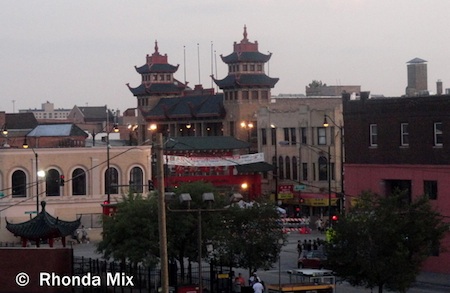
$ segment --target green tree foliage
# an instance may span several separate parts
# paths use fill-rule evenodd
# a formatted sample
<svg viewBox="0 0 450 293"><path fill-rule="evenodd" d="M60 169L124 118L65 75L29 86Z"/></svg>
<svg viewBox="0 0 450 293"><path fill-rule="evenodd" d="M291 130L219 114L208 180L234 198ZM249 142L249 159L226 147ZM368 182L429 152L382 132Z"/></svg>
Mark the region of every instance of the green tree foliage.
<svg viewBox="0 0 450 293"><path fill-rule="evenodd" d="M221 249L232 255L233 266L248 269L249 273L261 269L268 269L278 260L278 256L284 243L286 237L282 232L279 220L279 216L275 205L269 203L257 202L252 205L253 206L242 208L236 205L231 207L227 217L227 222L226 229L219 236L223 238Z"/></svg>
<svg viewBox="0 0 450 293"><path fill-rule="evenodd" d="M116 260L125 261L129 262L133 264L142 263L151 266L157 263L157 258L159 254L158 229L158 221L157 202L155 198L145 198L140 195L129 193L117 206L117 211L112 217L104 216L103 221L103 237L97 247L97 251L103 254L104 258L112 258Z"/></svg>
<svg viewBox="0 0 450 293"><path fill-rule="evenodd" d="M177 260L183 263L185 259L197 262L199 255L199 210L201 214L202 242L202 258L211 257L206 250L206 243L212 243L214 247L214 257L216 261L220 261L225 265L229 264L250 270L267 269L276 261L281 248L279 241L285 239L278 221L278 215L274 204L259 202L248 208L240 208L236 206L230 206L228 196L218 194L213 185L201 181L179 185L172 200L166 203L168 253L170 261ZM140 195L129 194L118 204L116 213L111 217L104 217L103 228L103 239L98 245L97 250L107 258L113 258L117 260L153 265L158 261L159 253L158 214L158 201L156 196L144 197ZM178 196L183 193L190 193L192 200L189 206L179 201ZM212 191L215 195L215 202L203 202L201 194Z"/></svg>
<svg viewBox="0 0 450 293"><path fill-rule="evenodd" d="M434 251L438 249L439 243L448 227L442 220L441 215L434 210L426 197L420 197L410 202L404 193L399 192L387 197L368 192L361 195L357 203L345 217L341 216L338 224L334 226L333 236L327 246L327 250L330 268L334 270L338 275L352 284L371 288L378 287L379 292L383 292L383 288L400 292L406 292L417 275L425 259Z"/></svg>

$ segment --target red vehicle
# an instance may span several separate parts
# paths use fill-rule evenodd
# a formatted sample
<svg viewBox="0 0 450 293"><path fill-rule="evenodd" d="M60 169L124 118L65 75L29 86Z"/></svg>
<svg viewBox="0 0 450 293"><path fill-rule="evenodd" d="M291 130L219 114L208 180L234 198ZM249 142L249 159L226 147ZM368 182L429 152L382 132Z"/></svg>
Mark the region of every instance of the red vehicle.
<svg viewBox="0 0 450 293"><path fill-rule="evenodd" d="M311 250L313 251L308 251L304 252L300 258L298 260L298 268L308 268L321 269L326 267L327 257L325 253L323 251L319 250Z"/></svg>

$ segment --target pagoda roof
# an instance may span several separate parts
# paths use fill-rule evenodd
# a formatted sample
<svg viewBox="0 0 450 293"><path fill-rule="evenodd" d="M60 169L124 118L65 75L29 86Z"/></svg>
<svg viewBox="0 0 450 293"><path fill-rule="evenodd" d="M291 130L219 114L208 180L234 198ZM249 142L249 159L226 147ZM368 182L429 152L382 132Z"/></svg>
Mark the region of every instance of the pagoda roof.
<svg viewBox="0 0 450 293"><path fill-rule="evenodd" d="M221 56L222 61L227 64L233 63L244 62L259 62L264 63L269 61L271 57L272 53L268 54L268 55L258 52L234 52L226 56Z"/></svg>
<svg viewBox="0 0 450 293"><path fill-rule="evenodd" d="M135 97L136 96L150 95L161 94L172 94L176 95L181 94L181 92L187 87L182 83L177 81L174 83L151 83L147 85L146 84L142 84L137 87L133 88L128 84L127 85L129 89Z"/></svg>
<svg viewBox="0 0 450 293"><path fill-rule="evenodd" d="M26 239L33 240L47 239L60 237L64 237L73 234L81 224L81 217L74 221L65 221L54 217L45 211L45 207L46 203L43 200L41 203L42 209L40 213L35 217L28 221L16 224L11 223L7 221L6 228L12 233L16 236L19 236Z"/></svg>
<svg viewBox="0 0 450 293"><path fill-rule="evenodd" d="M217 94L213 95L186 96L167 98L161 98L156 106L143 115L148 119L154 120L175 119L183 119L206 118L221 118L224 116L225 112L223 105L223 94Z"/></svg>
<svg viewBox="0 0 450 293"><path fill-rule="evenodd" d="M272 78L264 74L231 74L221 80L214 79L214 82L222 89L227 88L240 87L255 86L268 87L273 88L277 82L278 82L279 78Z"/></svg>
<svg viewBox="0 0 450 293"><path fill-rule="evenodd" d="M179 137L170 138L166 143L166 150L171 151L191 151L222 150L226 150L245 149L250 147L250 143L240 140L236 139L235 137L229 136L181 136Z"/></svg>
<svg viewBox="0 0 450 293"><path fill-rule="evenodd" d="M156 73L173 73L177 71L179 66L180 65L175 66L170 64L145 64L139 67L134 66L136 70L139 74Z"/></svg>

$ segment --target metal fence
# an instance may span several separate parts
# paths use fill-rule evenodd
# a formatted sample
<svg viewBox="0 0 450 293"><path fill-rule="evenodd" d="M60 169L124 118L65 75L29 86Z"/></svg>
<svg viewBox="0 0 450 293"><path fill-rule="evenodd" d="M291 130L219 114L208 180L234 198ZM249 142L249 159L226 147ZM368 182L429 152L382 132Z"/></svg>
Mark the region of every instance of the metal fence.
<svg viewBox="0 0 450 293"><path fill-rule="evenodd" d="M98 283L91 282L91 285L81 284L74 287L74 292L96 292L94 293L107 292L154 293L158 293L161 284L160 279L160 269L149 269L142 266L133 266L116 262L109 262L104 260L79 257L75 257L73 265L73 275L86 278L95 276L101 278ZM215 267L203 264L202 267L202 279L203 293L210 292L231 292L231 280L232 276L229 267ZM171 292L191 292L199 289L195 287L199 284L198 264L192 263L185 267L185 273L182 275L179 268L169 265L169 284ZM133 287L126 280L132 276Z"/></svg>

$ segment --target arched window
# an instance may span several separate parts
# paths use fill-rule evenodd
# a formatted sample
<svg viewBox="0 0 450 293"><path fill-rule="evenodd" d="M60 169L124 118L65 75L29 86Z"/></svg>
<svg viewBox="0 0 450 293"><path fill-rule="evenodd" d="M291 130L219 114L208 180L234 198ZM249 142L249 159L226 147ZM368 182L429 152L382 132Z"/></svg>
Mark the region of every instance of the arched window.
<svg viewBox="0 0 450 293"><path fill-rule="evenodd" d="M86 195L86 173L83 169L79 168L76 168L72 173L72 195Z"/></svg>
<svg viewBox="0 0 450 293"><path fill-rule="evenodd" d="M324 156L320 156L318 160L319 174L319 181L326 181L328 178L328 161Z"/></svg>
<svg viewBox="0 0 450 293"><path fill-rule="evenodd" d="M12 175L12 197L26 197L26 190L27 184L25 172L21 170L16 170Z"/></svg>
<svg viewBox="0 0 450 293"><path fill-rule="evenodd" d="M130 180L129 184L130 186L130 190L133 192L142 193L143 191L143 173L142 169L138 167L134 167L130 172Z"/></svg>
<svg viewBox="0 0 450 293"><path fill-rule="evenodd" d="M46 174L46 196L60 196L60 182L59 184L60 175L59 171L55 169L50 169Z"/></svg>
<svg viewBox="0 0 450 293"><path fill-rule="evenodd" d="M298 167L297 158L294 156L292 159L292 168L293 178L291 179L295 180L299 180L298 171Z"/></svg>
<svg viewBox="0 0 450 293"><path fill-rule="evenodd" d="M285 178L287 179L291 179L291 162L290 157L286 156L285 159Z"/></svg>
<svg viewBox="0 0 450 293"><path fill-rule="evenodd" d="M278 167L279 175L279 179L284 179L284 161L282 156L279 156L278 161L279 162Z"/></svg>
<svg viewBox="0 0 450 293"><path fill-rule="evenodd" d="M105 192L106 194L118 194L118 189L119 191L118 184L119 184L118 179L118 172L116 168L112 167L110 167L110 168L106 170L105 175L105 181L104 179L105 185ZM109 193L108 193L108 189L109 189Z"/></svg>
<svg viewBox="0 0 450 293"><path fill-rule="evenodd" d="M272 164L275 168L276 167L272 173L272 178L274 179L278 176L277 172L278 174L278 165L276 159L276 158L274 155L272 158Z"/></svg>

